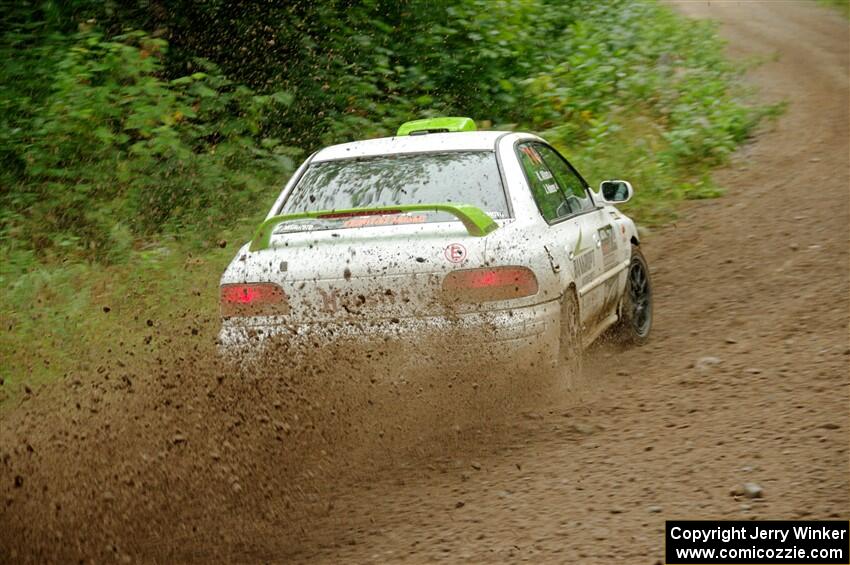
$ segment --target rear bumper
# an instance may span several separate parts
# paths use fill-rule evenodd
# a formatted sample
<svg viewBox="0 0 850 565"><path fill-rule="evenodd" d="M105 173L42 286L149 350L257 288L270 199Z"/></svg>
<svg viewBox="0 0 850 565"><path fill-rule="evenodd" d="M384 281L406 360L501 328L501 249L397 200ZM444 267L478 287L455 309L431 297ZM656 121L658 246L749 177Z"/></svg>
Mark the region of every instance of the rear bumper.
<svg viewBox="0 0 850 565"><path fill-rule="evenodd" d="M556 300L521 308L463 314L452 318L438 316L369 321L347 321L292 325L254 318L248 323L235 319L225 320L219 334L219 350L222 355L238 358L251 357L260 354L272 343L282 344L288 349L313 348L332 343L354 341L360 346L379 346L389 343L400 343L405 349L417 352L427 349L435 359L451 364L453 360L463 363L485 356L490 359L505 361L520 359L525 353L537 360L554 361L559 346L560 314L560 303Z"/></svg>

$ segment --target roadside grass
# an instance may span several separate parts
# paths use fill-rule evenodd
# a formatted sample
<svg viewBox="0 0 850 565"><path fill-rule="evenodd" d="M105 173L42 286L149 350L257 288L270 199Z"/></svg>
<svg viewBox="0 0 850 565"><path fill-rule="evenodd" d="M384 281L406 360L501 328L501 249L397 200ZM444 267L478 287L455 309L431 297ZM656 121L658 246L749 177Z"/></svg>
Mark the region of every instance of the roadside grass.
<svg viewBox="0 0 850 565"><path fill-rule="evenodd" d="M226 247L220 247L219 242L209 242L207 249L199 252L197 246L178 241L149 242L145 248L132 253L124 264L104 266L99 264L38 265L9 284L0 302L0 360L0 409L32 387L61 378L69 378L95 371L109 359L137 355L146 350L154 360L158 348L168 345L160 336L179 335L193 337L193 329L204 339L211 339L208 330L218 319L218 279L237 248L261 219L262 215L241 221L238 226L219 234Z"/></svg>
<svg viewBox="0 0 850 565"><path fill-rule="evenodd" d="M603 180L623 179L630 182L636 190L631 201L620 208L640 225L652 227L667 224L676 219L678 209L683 201L716 198L725 193L725 188L717 185L711 174L713 169L726 162L725 158L718 161L682 161L670 156L671 146L664 129L650 113L633 111L609 116L611 123L602 142L572 148L568 141L560 137L557 130L540 133L569 159L595 190ZM786 102L756 107L751 118L753 123L748 129L772 122L785 111Z"/></svg>
<svg viewBox="0 0 850 565"><path fill-rule="evenodd" d="M850 18L850 0L818 0L822 4L834 8L841 12L845 17Z"/></svg>

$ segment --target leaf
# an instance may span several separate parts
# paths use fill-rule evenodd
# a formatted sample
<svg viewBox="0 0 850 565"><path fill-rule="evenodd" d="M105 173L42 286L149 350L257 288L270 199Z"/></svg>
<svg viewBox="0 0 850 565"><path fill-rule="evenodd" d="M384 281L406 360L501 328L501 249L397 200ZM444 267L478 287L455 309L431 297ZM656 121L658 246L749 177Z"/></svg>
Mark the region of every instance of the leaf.
<svg viewBox="0 0 850 565"><path fill-rule="evenodd" d="M218 93L214 90L201 83L196 83L190 88L190 92L196 95L206 98L211 97L215 97Z"/></svg>

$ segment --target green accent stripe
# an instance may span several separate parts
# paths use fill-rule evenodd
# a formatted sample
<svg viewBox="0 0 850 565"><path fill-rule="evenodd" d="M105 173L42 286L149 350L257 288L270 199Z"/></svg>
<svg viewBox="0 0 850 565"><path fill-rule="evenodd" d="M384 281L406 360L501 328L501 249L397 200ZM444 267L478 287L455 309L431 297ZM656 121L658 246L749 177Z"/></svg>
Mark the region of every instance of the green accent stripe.
<svg viewBox="0 0 850 565"><path fill-rule="evenodd" d="M583 248L581 247L583 236L583 230L580 229L578 238L574 246L573 255L577 256L583 253L587 248Z"/></svg>
<svg viewBox="0 0 850 565"><path fill-rule="evenodd" d="M487 235L498 228L498 224L488 215L478 207L466 204L459 204L426 204L404 205L369 208L360 208L329 210L298 213L276 216L267 219L257 228L250 245L250 251L257 251L269 248L272 234L278 225L285 222L306 219L328 217L376 215L382 214L424 211L431 211L446 212L453 215L461 221L470 235L480 237Z"/></svg>

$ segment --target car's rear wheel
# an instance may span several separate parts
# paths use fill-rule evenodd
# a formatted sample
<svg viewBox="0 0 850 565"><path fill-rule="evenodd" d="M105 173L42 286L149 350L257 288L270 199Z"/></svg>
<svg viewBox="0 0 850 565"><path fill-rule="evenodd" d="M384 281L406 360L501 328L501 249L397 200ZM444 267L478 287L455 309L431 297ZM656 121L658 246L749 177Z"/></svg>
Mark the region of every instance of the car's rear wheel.
<svg viewBox="0 0 850 565"><path fill-rule="evenodd" d="M561 371L577 377L581 374L583 353L579 305L575 290L571 288L564 293L561 304L561 323L558 368Z"/></svg>
<svg viewBox="0 0 850 565"><path fill-rule="evenodd" d="M624 295L621 307L621 317L616 329L617 337L624 343L638 345L642 345L648 341L653 319L653 301L651 280L648 265L638 246L632 245L630 262Z"/></svg>

